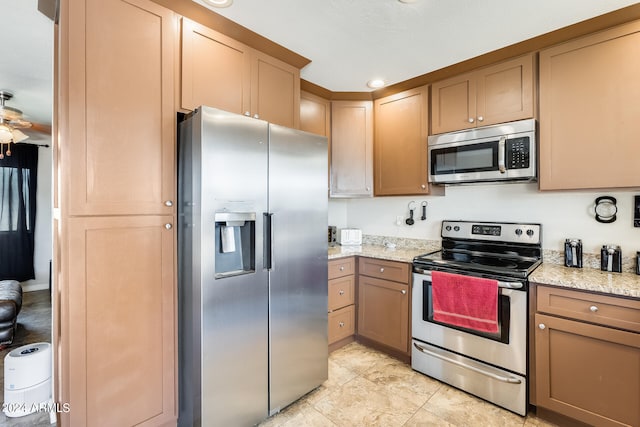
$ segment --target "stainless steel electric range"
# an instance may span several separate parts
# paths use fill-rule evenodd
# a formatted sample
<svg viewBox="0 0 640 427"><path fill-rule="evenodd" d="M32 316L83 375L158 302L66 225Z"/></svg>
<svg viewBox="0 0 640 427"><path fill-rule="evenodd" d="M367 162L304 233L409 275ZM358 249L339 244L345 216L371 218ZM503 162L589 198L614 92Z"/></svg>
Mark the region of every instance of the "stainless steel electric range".
<svg viewBox="0 0 640 427"><path fill-rule="evenodd" d="M442 221L442 250L415 257L413 263L412 340L412 368L418 371L522 415L527 414L527 346L528 276L542 261L541 224L455 221ZM485 332L452 325L434 320L432 290L432 271L440 271L462 276L481 277L497 281L498 290L497 305L497 332Z"/></svg>

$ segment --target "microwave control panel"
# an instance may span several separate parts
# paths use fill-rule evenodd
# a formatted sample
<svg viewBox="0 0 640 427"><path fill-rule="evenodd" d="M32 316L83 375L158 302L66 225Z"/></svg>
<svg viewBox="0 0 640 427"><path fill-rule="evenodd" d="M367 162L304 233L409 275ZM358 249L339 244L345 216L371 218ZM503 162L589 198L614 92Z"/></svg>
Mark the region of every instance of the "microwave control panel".
<svg viewBox="0 0 640 427"><path fill-rule="evenodd" d="M506 165L507 169L527 169L530 165L530 144L529 137L520 137L506 140Z"/></svg>

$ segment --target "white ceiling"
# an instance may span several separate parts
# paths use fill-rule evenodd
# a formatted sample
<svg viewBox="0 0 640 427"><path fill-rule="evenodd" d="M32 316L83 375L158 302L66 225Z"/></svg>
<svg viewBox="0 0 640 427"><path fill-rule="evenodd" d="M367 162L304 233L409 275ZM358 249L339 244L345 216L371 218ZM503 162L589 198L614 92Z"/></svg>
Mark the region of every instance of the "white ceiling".
<svg viewBox="0 0 640 427"><path fill-rule="evenodd" d="M231 7L216 12L312 60L302 71L302 78L333 91L367 91L366 82L375 77L384 78L390 85L464 60L637 2L626 0L421 0L410 5L391 0L236 0ZM4 40L0 63L0 89L12 90L16 96L6 104L22 110L28 120L51 125L52 109L52 75L53 23L37 10L37 0L0 0L0 40Z"/></svg>

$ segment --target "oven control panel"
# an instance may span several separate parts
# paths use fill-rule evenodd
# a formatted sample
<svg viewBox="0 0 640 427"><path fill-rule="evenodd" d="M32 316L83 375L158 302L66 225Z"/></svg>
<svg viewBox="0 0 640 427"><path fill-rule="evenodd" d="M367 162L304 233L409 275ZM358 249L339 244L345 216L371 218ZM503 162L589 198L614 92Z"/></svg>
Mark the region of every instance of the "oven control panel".
<svg viewBox="0 0 640 427"><path fill-rule="evenodd" d="M442 237L461 239L469 239L519 243L536 244L540 244L541 240L541 224L519 223L504 223L482 222L460 221L451 221L445 220L442 224Z"/></svg>

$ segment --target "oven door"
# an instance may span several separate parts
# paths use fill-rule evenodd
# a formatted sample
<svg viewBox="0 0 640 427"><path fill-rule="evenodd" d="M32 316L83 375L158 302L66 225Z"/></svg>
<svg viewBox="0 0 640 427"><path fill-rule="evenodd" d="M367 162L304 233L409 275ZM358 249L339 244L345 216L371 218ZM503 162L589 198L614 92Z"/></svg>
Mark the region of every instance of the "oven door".
<svg viewBox="0 0 640 427"><path fill-rule="evenodd" d="M526 375L527 323L527 294L525 284L517 281L509 282L499 282L499 314L500 326L498 334L488 334L472 330L459 328L449 325L433 321L430 293L431 285L431 273L427 271L423 273L413 273L412 316L412 330L413 338L432 345L525 375Z"/></svg>

